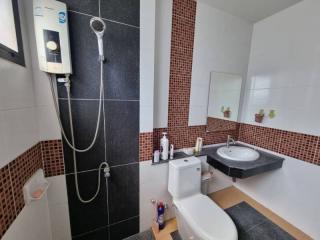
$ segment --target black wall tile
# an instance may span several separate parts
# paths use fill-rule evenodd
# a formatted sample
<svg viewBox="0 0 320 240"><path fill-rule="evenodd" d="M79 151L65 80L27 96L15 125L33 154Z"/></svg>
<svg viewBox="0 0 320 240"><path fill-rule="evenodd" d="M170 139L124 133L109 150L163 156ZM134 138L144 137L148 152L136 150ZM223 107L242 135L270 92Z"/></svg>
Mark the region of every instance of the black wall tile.
<svg viewBox="0 0 320 240"><path fill-rule="evenodd" d="M109 190L108 194L109 204L109 214L110 224L130 218L139 215L139 163L134 164L126 165L123 166L111 168L111 176L108 180L108 186Z"/></svg>
<svg viewBox="0 0 320 240"><path fill-rule="evenodd" d="M88 233L84 234L80 236L74 237L73 240L109 240L109 228L107 227L103 227Z"/></svg>
<svg viewBox="0 0 320 240"><path fill-rule="evenodd" d="M106 64L104 64L105 99L107 99L139 100L139 65L140 61L139 59L140 55L139 44L140 38L139 33L139 29L115 23L106 22L107 24L107 29L105 34L104 43L106 47Z"/></svg>
<svg viewBox="0 0 320 240"><path fill-rule="evenodd" d="M101 186L100 191L97 197L93 202L85 204L80 202L77 197L74 176L74 174L70 174L66 176L68 197L72 236L73 236L89 232L101 227L108 226L107 194L106 187L106 182L102 172L101 173ZM82 197L86 200L93 196L97 188L98 175L98 171L92 171L88 172L79 173L78 175L80 192Z"/></svg>
<svg viewBox="0 0 320 240"><path fill-rule="evenodd" d="M99 98L100 74L100 64L98 61L98 48L96 35L94 34L89 25L91 17L84 15L76 13L69 12L69 27L70 37L71 57L73 72L71 76L71 98ZM59 97L66 98L67 95L63 84L58 87Z"/></svg>
<svg viewBox="0 0 320 240"><path fill-rule="evenodd" d="M134 217L136 218L129 219L125 221L115 224L110 226L110 240L120 240L126 238L139 232L139 217Z"/></svg>
<svg viewBox="0 0 320 240"><path fill-rule="evenodd" d="M101 3L102 17L120 22L133 25L135 26L139 26L140 20L140 0L101 0Z"/></svg>
<svg viewBox="0 0 320 240"><path fill-rule="evenodd" d="M136 162L139 160L139 101L106 101L105 105L106 119L107 158L107 160L110 165L111 166Z"/></svg>
<svg viewBox="0 0 320 240"><path fill-rule="evenodd" d="M104 63L104 79L105 99L139 100L139 36L139 29L111 22L105 21L106 25L106 30L104 38L104 49L106 60ZM75 13L69 13L70 30L71 52L73 71L71 78L72 83L71 92L71 98L86 98L99 99L100 75L100 62L98 62L98 51L96 35L92 31L89 25L91 17ZM59 98L66 98L66 93L64 85L59 85Z"/></svg>
<svg viewBox="0 0 320 240"><path fill-rule="evenodd" d="M66 3L67 5L68 10L76 11L79 12L92 15L98 16L99 14L99 0L59 0Z"/></svg>
<svg viewBox="0 0 320 240"><path fill-rule="evenodd" d="M93 196L97 187L97 169L100 163L105 160L104 151L106 145L107 161L111 166L124 165L111 168L111 176L108 180L109 191L104 177L102 177L100 193L92 203L83 204L77 199L75 186L72 151L64 142L64 153L67 176L67 183L70 217L73 239L82 240L108 240L108 234L112 240L122 239L139 232L139 199L139 97L139 66L140 62L139 37L139 14L140 4L139 0L101 0L101 10L107 26L104 38L104 51L106 59L103 66L104 74L104 90L105 98L106 126L105 132L102 120L96 145L87 153L77 153L78 171L86 171L79 173L79 183L80 191L85 199ZM91 17L85 14L99 16L98 0L63 0L68 4L69 14L69 25L72 65L73 69L71 91L74 126L76 145L79 148L87 147L91 141L95 130L98 110L98 101L94 100L99 98L100 75L100 64L98 60L98 51L97 40L89 25ZM62 84L58 89L61 117L70 140L69 119L67 105L65 88ZM104 134L106 134L106 144L104 140Z"/></svg>
<svg viewBox="0 0 320 240"><path fill-rule="evenodd" d="M99 106L99 101L85 100L72 100L71 103L72 109L72 113L74 128L75 143L76 147L82 149L88 147L92 141L95 133ZM78 171L84 171L98 168L101 162L105 161L105 155L104 132L102 109L101 114L100 120L99 131L97 139L95 145L89 151L82 153L76 153L77 161L77 167ZM62 124L67 131L69 141L71 142L69 123L68 106L67 100L59 100ZM73 158L73 152L64 139L64 157L66 173L74 173Z"/></svg>

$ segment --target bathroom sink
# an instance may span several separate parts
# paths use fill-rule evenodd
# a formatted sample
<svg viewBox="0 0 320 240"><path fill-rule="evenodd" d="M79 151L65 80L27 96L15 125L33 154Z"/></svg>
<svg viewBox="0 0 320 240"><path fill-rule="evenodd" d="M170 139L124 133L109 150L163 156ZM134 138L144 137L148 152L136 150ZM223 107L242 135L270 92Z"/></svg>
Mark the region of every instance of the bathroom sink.
<svg viewBox="0 0 320 240"><path fill-rule="evenodd" d="M217 153L219 156L228 160L239 161L253 161L258 159L260 155L258 152L253 149L245 147L235 146L230 146L229 148L224 146L225 147L220 147L217 151Z"/></svg>

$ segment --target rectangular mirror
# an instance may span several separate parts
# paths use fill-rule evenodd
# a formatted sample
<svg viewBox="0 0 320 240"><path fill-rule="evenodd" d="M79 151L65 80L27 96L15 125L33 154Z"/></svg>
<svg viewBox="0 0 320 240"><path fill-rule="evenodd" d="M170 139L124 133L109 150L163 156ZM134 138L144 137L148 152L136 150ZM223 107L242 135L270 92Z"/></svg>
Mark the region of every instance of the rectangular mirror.
<svg viewBox="0 0 320 240"><path fill-rule="evenodd" d="M239 106L240 104L241 89L242 83L242 76L227 73L211 72L210 77L210 81L208 101L207 122L207 131L221 131L234 130L237 126Z"/></svg>

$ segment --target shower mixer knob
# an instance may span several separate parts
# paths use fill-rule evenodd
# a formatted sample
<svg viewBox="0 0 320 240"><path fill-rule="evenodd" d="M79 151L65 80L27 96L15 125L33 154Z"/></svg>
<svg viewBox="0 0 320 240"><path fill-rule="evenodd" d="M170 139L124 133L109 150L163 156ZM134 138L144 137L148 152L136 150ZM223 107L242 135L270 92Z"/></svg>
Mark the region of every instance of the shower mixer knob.
<svg viewBox="0 0 320 240"><path fill-rule="evenodd" d="M108 164L104 169L104 174L105 178L109 178L111 176L110 172L110 168Z"/></svg>

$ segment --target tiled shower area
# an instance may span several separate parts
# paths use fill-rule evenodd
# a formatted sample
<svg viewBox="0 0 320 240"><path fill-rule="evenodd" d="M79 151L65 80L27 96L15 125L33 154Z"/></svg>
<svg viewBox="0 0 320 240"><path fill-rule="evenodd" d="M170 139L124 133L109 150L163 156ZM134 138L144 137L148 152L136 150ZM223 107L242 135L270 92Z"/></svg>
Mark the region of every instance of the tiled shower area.
<svg viewBox="0 0 320 240"><path fill-rule="evenodd" d="M74 239L113 239L123 239L139 232L139 115L140 93L140 0L125 1L103 0L78 1L66 0L68 10L69 30L73 73L71 77L71 102L75 136L77 149L87 147L93 139L98 112L100 77L100 64L98 60L98 49L96 37L90 28L89 21L94 16L100 16L106 24L106 31L104 37L104 100L97 140L93 148L86 152L76 154L80 194L85 199L91 198L96 191L98 184L98 174L101 174L101 186L97 198L90 203L81 203L76 194L72 151L65 141L61 139L60 131L56 124L52 99L49 89L48 77L38 70L33 25L32 0L24 2L20 1L21 22L27 66L25 76L30 76L30 88L21 97L21 109L25 104L28 111L32 105L32 112L22 121L25 114L21 113L20 134L25 134L26 139L20 138L19 142L10 135L11 128L7 127L8 140L21 145L8 161L9 163L1 167L0 196L1 201L0 214L0 238L12 239L17 236L33 236L40 240L55 239L59 240ZM25 205L22 190L25 183L39 168L43 168L50 185L47 196L38 204ZM57 84L58 100L62 124L69 139L71 139L70 133L66 90L63 84ZM41 227L38 222L42 221L44 228L28 235L23 233L23 226L31 227L32 223L26 223L28 218L40 217L39 212L45 212L40 220L35 220L33 225ZM103 171L99 172L99 165L103 162L108 162L110 169L110 176L107 180L104 176ZM34 96L28 104L25 96ZM2 132L4 126L1 123L1 141L4 136ZM26 137L31 131L35 139ZM17 72L21 71L22 67L17 67ZM30 43L26 40L28 35Z"/></svg>
<svg viewBox="0 0 320 240"><path fill-rule="evenodd" d="M102 179L101 189L97 198L89 204L80 203L76 195L74 178L75 170L73 166L72 150L64 143L64 157L72 238L77 239L122 239L138 232L139 228L139 100L139 15L140 8L139 0L127 1L95 1L80 2L76 1L66 1L68 6L71 53L73 60L73 69L71 94L76 144L77 148L84 148L90 144L94 135L99 103L99 91L100 79L99 72L100 64L98 63L96 37L92 32L88 23L92 16L99 16L99 3L102 17L107 25L104 40L105 53L104 72L104 105L103 112L105 119L101 116L100 126L97 141L93 148L85 153L76 153L79 176L80 193L84 199L88 199L95 193L97 185L98 168L101 162L108 162L111 169L111 176L106 182L101 171ZM65 88L63 85L58 87L60 110L63 124L68 130L68 108Z"/></svg>

